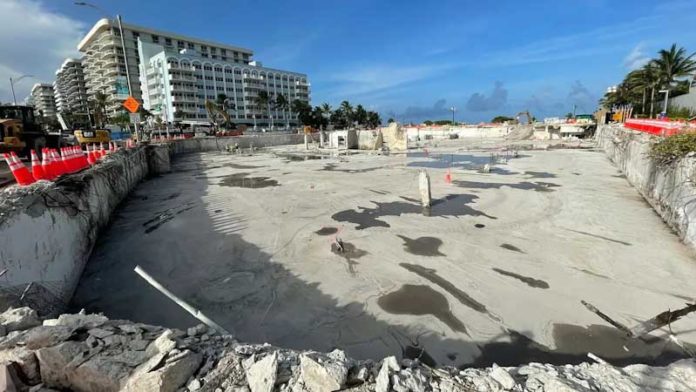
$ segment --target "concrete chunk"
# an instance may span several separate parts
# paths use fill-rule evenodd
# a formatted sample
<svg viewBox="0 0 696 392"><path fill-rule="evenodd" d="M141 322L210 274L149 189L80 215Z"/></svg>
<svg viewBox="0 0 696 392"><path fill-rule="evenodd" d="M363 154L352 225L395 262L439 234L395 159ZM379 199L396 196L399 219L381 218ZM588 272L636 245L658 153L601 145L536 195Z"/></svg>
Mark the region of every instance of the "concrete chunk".
<svg viewBox="0 0 696 392"><path fill-rule="evenodd" d="M133 375L126 383L122 390L124 392L141 392L146 391L169 392L174 392L188 381L200 364L201 360L201 355L187 350L186 355L174 362L168 363L158 369L146 372L139 372Z"/></svg>
<svg viewBox="0 0 696 392"><path fill-rule="evenodd" d="M348 371L344 361L337 360L331 360L327 358L321 363L306 354L301 354L300 359L301 379L306 389L310 392L318 392L339 390L345 383ZM345 356L342 357L345 361Z"/></svg>
<svg viewBox="0 0 696 392"><path fill-rule="evenodd" d="M247 381L251 392L272 392L277 376L278 361L277 354L275 352L247 367L246 373Z"/></svg>
<svg viewBox="0 0 696 392"><path fill-rule="evenodd" d="M23 330L42 324L41 323L38 318L36 311L28 307L22 307L20 308L10 308L0 315L0 325L5 328L6 334L7 332Z"/></svg>

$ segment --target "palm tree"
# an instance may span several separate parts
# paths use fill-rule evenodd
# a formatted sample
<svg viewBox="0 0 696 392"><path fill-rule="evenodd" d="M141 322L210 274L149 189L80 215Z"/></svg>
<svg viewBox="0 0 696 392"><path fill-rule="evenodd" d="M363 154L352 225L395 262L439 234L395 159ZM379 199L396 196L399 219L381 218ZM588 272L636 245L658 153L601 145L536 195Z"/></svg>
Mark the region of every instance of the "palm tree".
<svg viewBox="0 0 696 392"><path fill-rule="evenodd" d="M357 105L353 114L353 121L358 123L358 125L363 126L361 125L366 125L368 117L367 118L368 114L367 112L361 104Z"/></svg>
<svg viewBox="0 0 696 392"><path fill-rule="evenodd" d="M275 100L270 96L268 92L264 90L259 91L257 96L254 100L255 104L261 107L265 107L267 108L270 121L270 127L273 128L273 119L271 113L271 104Z"/></svg>
<svg viewBox="0 0 696 392"><path fill-rule="evenodd" d="M677 44L673 44L668 50L663 49L658 52L658 58L653 61L658 68L662 81L668 85L675 81L675 78L691 75L696 71L696 60L693 59L696 53L693 53L687 56L686 50L682 47L677 48Z"/></svg>
<svg viewBox="0 0 696 392"><path fill-rule="evenodd" d="M341 113L341 117L343 117L344 126L349 127L351 126L354 120L354 117L353 108L349 102L347 101L342 101L339 107L339 109Z"/></svg>
<svg viewBox="0 0 696 392"><path fill-rule="evenodd" d="M289 118L287 115L286 111L290 105L289 102L285 96L281 93L280 93L276 96L274 108L277 110L280 109L283 113L283 117L285 117L286 121L286 128L289 128Z"/></svg>
<svg viewBox="0 0 696 392"><path fill-rule="evenodd" d="M218 109L222 111L220 114L224 117L226 127L231 127L232 123L228 111L231 110L236 110L236 106L232 99L230 99L226 94L222 94L222 93L217 95L215 102L218 108Z"/></svg>
<svg viewBox="0 0 696 392"><path fill-rule="evenodd" d="M106 106L108 102L108 96L102 92L98 92L94 94L94 98L91 102L90 107L91 105L94 117L94 123L95 127L103 127L106 121Z"/></svg>
<svg viewBox="0 0 696 392"><path fill-rule="evenodd" d="M220 116L219 109L218 105L213 101L211 100L206 100L205 103L205 108L207 113L210 120L213 124L216 129L218 125L218 117Z"/></svg>

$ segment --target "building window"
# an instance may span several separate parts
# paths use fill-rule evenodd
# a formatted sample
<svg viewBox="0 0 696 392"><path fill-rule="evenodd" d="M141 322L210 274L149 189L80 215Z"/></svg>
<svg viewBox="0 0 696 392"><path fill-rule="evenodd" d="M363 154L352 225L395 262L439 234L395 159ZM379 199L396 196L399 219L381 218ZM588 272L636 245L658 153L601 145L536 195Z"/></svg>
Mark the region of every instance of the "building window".
<svg viewBox="0 0 696 392"><path fill-rule="evenodd" d="M216 48L212 47L211 48L211 53L216 53Z"/></svg>
<svg viewBox="0 0 696 392"><path fill-rule="evenodd" d="M169 38L165 38L165 45L170 46L172 45L172 40Z"/></svg>
<svg viewBox="0 0 696 392"><path fill-rule="evenodd" d="M207 46L203 45L201 45L201 52L207 52Z"/></svg>
<svg viewBox="0 0 696 392"><path fill-rule="evenodd" d="M137 40L137 39L139 36L140 35L139 32L135 31L132 31L131 33L133 38Z"/></svg>
<svg viewBox="0 0 696 392"><path fill-rule="evenodd" d="M177 47L181 49L185 48L184 47L184 42L179 40L177 42Z"/></svg>
<svg viewBox="0 0 696 392"><path fill-rule="evenodd" d="M221 82L223 81L223 78L221 77L216 77L215 80Z"/></svg>
<svg viewBox="0 0 696 392"><path fill-rule="evenodd" d="M212 59L217 59L217 55L214 54L212 55L211 56Z"/></svg>
<svg viewBox="0 0 696 392"><path fill-rule="evenodd" d="M204 66L204 70L211 71L212 71L212 67L210 66L206 66L208 65Z"/></svg>
<svg viewBox="0 0 696 392"><path fill-rule="evenodd" d="M189 42L187 44L188 49L189 49L193 50L195 47L193 43Z"/></svg>
<svg viewBox="0 0 696 392"><path fill-rule="evenodd" d="M155 43L159 43L159 37L156 35L151 35L152 42Z"/></svg>
<svg viewBox="0 0 696 392"><path fill-rule="evenodd" d="M218 67L215 67L215 72L222 72L222 68Z"/></svg>
<svg viewBox="0 0 696 392"><path fill-rule="evenodd" d="M222 61L227 61L227 57L223 56L221 58Z"/></svg>
<svg viewBox="0 0 696 392"><path fill-rule="evenodd" d="M205 58L208 58L208 54L206 53L202 53L201 56Z"/></svg>

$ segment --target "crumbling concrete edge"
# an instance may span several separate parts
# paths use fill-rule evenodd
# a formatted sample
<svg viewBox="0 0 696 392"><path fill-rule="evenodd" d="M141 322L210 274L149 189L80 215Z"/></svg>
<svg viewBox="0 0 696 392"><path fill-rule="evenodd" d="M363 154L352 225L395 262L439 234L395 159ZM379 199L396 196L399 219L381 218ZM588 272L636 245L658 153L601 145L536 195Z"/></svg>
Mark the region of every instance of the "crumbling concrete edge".
<svg viewBox="0 0 696 392"><path fill-rule="evenodd" d="M221 335L201 324L183 331L120 320L112 320L97 314L63 314L54 319L40 320L31 308L18 308L0 314L0 366L5 376L0 382L2 390L32 390L119 391L181 392L198 391L305 391L309 392L340 391L364 392L419 391L461 392L468 391L535 391L542 392L608 390L637 391L659 390L665 392L683 391L696 383L696 362L693 358L677 361L665 367L634 365L618 368L595 356L598 363L554 366L550 364L532 363L517 366L458 369L453 367L431 368L416 359L403 359L399 362L393 355L379 361L351 359L340 348L328 353L284 349L265 344L247 344L239 342L232 335Z"/></svg>
<svg viewBox="0 0 696 392"><path fill-rule="evenodd" d="M621 171L633 187L637 190L669 227L675 231L681 240L696 252L696 192L696 159L692 157L682 158L669 165L660 165L649 156L650 147L656 139L647 134L626 129L619 125L605 125L598 128L595 137L598 146L603 149L607 156Z"/></svg>
<svg viewBox="0 0 696 392"><path fill-rule="evenodd" d="M114 210L137 185L148 176L168 170L168 165L150 157L167 157L167 148L160 146L146 146L110 154L100 163L90 168L74 174L61 177L55 182L40 181L28 187L10 187L0 191L0 271L3 277L0 283L0 305L3 309L12 305L29 304L42 314L55 314L64 310L72 295L101 230L107 225Z"/></svg>

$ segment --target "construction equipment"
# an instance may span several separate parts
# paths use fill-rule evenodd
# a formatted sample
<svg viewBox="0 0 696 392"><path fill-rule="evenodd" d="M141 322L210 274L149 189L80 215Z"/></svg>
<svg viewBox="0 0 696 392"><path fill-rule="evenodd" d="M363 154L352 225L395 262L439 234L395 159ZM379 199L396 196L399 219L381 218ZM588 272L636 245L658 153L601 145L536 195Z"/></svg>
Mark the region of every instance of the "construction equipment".
<svg viewBox="0 0 696 392"><path fill-rule="evenodd" d="M0 106L0 152L14 152L20 155L30 157L30 151L33 150L40 155L43 147L59 147L61 143L61 133L54 134L44 131L36 120L33 107L25 106L10 105L8 106Z"/></svg>
<svg viewBox="0 0 696 392"><path fill-rule="evenodd" d="M77 142L80 146L84 146L90 144L107 143L111 141L111 137L110 130L106 129L91 129L81 130L79 129L74 131L74 135L77 140Z"/></svg>
<svg viewBox="0 0 696 392"><path fill-rule="evenodd" d="M107 143L111 141L111 132L108 128L100 129L76 129L72 131L73 124L69 124L63 116L58 112L57 117L63 131L74 134L77 144L83 147L86 145L96 143Z"/></svg>
<svg viewBox="0 0 696 392"><path fill-rule="evenodd" d="M525 115L527 118L527 125L532 125L534 120L529 111L522 111L524 112L519 112L516 116L518 123L522 124L520 116Z"/></svg>

